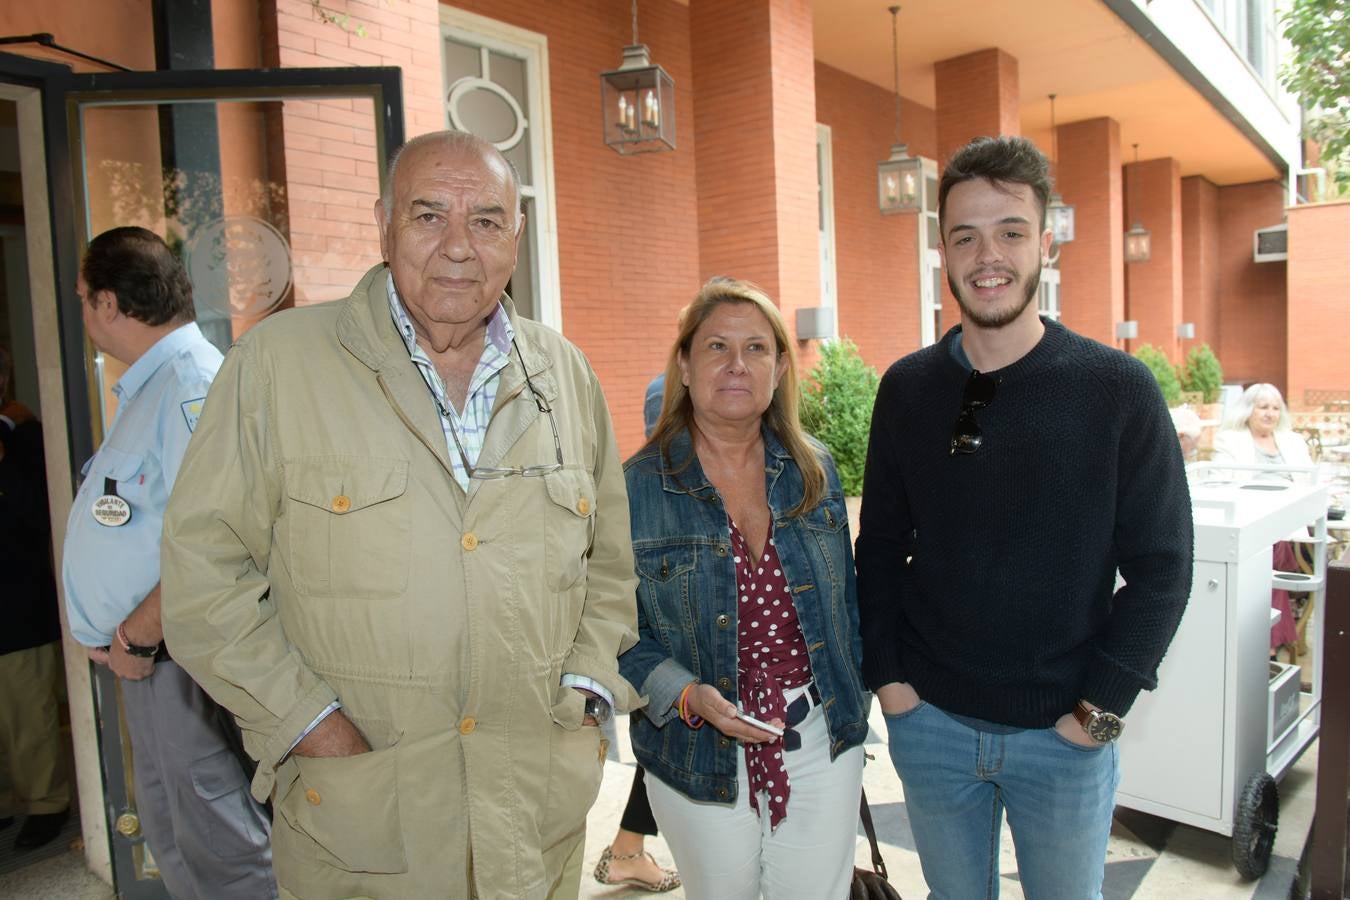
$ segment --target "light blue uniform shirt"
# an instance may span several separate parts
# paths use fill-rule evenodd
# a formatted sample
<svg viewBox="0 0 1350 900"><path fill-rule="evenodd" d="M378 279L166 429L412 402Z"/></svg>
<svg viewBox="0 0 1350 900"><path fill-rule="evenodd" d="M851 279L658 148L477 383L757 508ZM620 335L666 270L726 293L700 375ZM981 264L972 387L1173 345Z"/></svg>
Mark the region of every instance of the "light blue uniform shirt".
<svg viewBox="0 0 1350 900"><path fill-rule="evenodd" d="M208 389L222 361L222 354L203 337L196 323L189 323L162 337L128 369L113 389L119 404L106 440L83 470L84 477L68 518L63 561L63 578L72 634L83 646L108 647L118 625L139 605L160 580L160 542L164 510ZM101 524L91 514L95 501L105 493L107 479L114 480L116 493L131 506L131 519L117 528Z"/></svg>

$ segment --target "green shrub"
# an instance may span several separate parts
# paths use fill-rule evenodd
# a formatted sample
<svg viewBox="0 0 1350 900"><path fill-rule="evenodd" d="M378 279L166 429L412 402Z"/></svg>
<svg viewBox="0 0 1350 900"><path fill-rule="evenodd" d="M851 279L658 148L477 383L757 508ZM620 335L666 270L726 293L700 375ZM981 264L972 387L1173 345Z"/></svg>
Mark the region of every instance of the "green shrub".
<svg viewBox="0 0 1350 900"><path fill-rule="evenodd" d="M1183 390L1191 392L1197 392L1203 395L1202 403L1217 403L1222 385L1222 370L1219 362L1209 345L1202 343L1192 348L1187 355L1181 381Z"/></svg>
<svg viewBox="0 0 1350 900"><path fill-rule="evenodd" d="M1181 386L1176 369L1161 350L1145 343L1132 354L1148 367L1157 381L1167 405L1172 408L1180 403Z"/></svg>
<svg viewBox="0 0 1350 900"><path fill-rule="evenodd" d="M873 405L879 384L877 371L864 363L855 344L846 338L820 345L820 361L801 382L801 420L805 429L823 443L833 456L845 494L852 497L861 494Z"/></svg>

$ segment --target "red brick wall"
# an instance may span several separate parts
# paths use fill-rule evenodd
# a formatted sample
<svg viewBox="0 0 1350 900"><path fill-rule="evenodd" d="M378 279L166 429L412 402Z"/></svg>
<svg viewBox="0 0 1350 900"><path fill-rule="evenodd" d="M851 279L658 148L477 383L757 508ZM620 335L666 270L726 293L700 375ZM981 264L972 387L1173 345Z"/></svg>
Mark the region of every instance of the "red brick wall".
<svg viewBox="0 0 1350 900"><path fill-rule="evenodd" d="M1020 135L1020 97L1017 59L998 48L989 48L935 63L937 135L940 170L953 152L976 136Z"/></svg>
<svg viewBox="0 0 1350 900"><path fill-rule="evenodd" d="M1179 361L1179 346L1175 326L1182 321L1182 264L1180 167L1175 159L1163 158L1144 161L1125 167L1126 194L1124 223L1131 224L1138 220L1151 234L1151 257L1147 262L1126 263L1127 318L1138 322L1139 337L1127 343L1131 352L1146 343L1160 349L1174 362Z"/></svg>
<svg viewBox="0 0 1350 900"><path fill-rule="evenodd" d="M1066 203L1075 206L1075 239L1060 248L1061 292L1061 321L1072 330L1114 347L1115 323L1126 319L1123 262L1122 193L1118 122L1106 117L1059 125L1056 187Z"/></svg>
<svg viewBox="0 0 1350 900"><path fill-rule="evenodd" d="M815 98L811 7L803 0L693 0L690 7L690 28L695 79L706 88L700 92L696 117L700 270L703 277L721 274L750 279L762 286L781 308L790 332L795 333L796 310L820 305L816 195ZM801 344L798 348L802 368L809 368L814 362L814 345Z"/></svg>
<svg viewBox="0 0 1350 900"><path fill-rule="evenodd" d="M779 285L776 298L793 334L797 309L821 306L817 185L816 99L812 12L810 0L770 0L770 73L774 112L774 181ZM804 369L814 365L817 343L799 345L800 362Z"/></svg>
<svg viewBox="0 0 1350 900"><path fill-rule="evenodd" d="M1202 176L1193 176L1182 179L1183 305L1183 321L1195 324L1196 340L1183 342L1183 350L1205 342L1217 353L1220 331L1218 253L1219 249L1218 188Z"/></svg>
<svg viewBox="0 0 1350 900"><path fill-rule="evenodd" d="M1183 289L1183 320L1195 324L1195 341L1183 341L1183 350L1204 342L1218 353L1219 341L1219 189L1203 174L1181 179L1181 285Z"/></svg>
<svg viewBox="0 0 1350 900"><path fill-rule="evenodd" d="M1350 202L1341 202L1301 206L1288 210L1289 240L1289 258L1287 265L1288 309L1287 356L1288 362L1287 391L1289 404L1297 408L1303 405L1304 391L1308 389L1350 389L1350 355L1347 351L1346 326L1346 286L1350 281L1350 255L1346 251L1346 236L1350 231Z"/></svg>
<svg viewBox="0 0 1350 900"><path fill-rule="evenodd" d="M1277 181L1218 187L1219 247L1218 251L1220 304L1222 321L1218 354L1227 382L1271 382L1284 390L1287 372L1286 262L1253 263L1253 230L1279 224L1284 218L1284 186ZM1343 252L1344 234L1339 235Z"/></svg>
<svg viewBox="0 0 1350 900"><path fill-rule="evenodd" d="M883 216L878 209L876 164L887 158L894 139L894 93L823 64L815 64L816 103L820 122L832 128L833 177L839 333L856 341L865 361L882 372L896 359L918 348L920 341L920 302L918 264L918 218L913 215ZM902 107L902 134L911 155L934 157L937 150L933 110L905 100Z"/></svg>
<svg viewBox="0 0 1350 900"><path fill-rule="evenodd" d="M693 69L704 88L699 94L694 126L699 141L697 158L700 278L729 274L756 282L776 299L779 291L776 194L774 182L774 121L770 9L767 0L735 4L712 0L691 0L690 21Z"/></svg>
<svg viewBox="0 0 1350 900"><path fill-rule="evenodd" d="M95 5L86 0L43 0L39 2L12 1L0 3L0 35L11 36L45 33L53 33L58 43L136 70L153 70L155 66L153 23L150 4L141 0L107 0ZM107 72L106 67L31 44L16 44L3 46L3 52L29 56L72 67L75 72Z"/></svg>

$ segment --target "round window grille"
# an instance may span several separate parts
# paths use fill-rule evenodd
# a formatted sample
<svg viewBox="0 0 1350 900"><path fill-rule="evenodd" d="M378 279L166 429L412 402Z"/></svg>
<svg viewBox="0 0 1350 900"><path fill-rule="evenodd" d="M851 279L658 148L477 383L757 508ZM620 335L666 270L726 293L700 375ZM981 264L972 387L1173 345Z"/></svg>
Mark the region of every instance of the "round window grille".
<svg viewBox="0 0 1350 900"><path fill-rule="evenodd" d="M452 86L447 99L447 108L451 125L455 129L476 134L490 141L500 151L504 152L513 148L521 141L526 125L526 119L516 99L505 89L492 81L475 77L467 77L459 80ZM488 123L472 121L471 109L464 109L466 98L475 101L486 98L474 97L475 92L485 92L505 105L514 123L514 129L504 138L499 139L494 135L483 133L489 128Z"/></svg>

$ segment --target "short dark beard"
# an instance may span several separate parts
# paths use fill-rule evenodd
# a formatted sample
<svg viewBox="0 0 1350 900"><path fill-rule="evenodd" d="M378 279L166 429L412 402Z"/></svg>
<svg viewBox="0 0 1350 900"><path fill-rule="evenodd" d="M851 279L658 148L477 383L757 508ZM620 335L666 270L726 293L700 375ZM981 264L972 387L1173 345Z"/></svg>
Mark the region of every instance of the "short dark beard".
<svg viewBox="0 0 1350 900"><path fill-rule="evenodd" d="M948 270L947 274L947 283L962 313L963 320L984 329L999 329L1017 320L1033 300L1037 297L1041 274L1042 264L1038 261L1036 270L1028 280L1023 301L1014 308L1006 311L996 311L992 315L976 309L966 302L956 281Z"/></svg>

